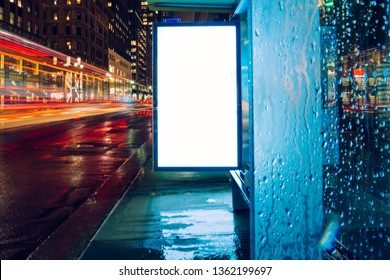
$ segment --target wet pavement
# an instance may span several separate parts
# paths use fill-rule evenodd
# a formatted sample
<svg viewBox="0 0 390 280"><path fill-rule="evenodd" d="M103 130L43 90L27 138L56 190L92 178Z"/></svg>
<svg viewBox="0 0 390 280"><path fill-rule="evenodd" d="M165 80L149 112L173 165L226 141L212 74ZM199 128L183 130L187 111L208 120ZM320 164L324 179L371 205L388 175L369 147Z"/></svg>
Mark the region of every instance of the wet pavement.
<svg viewBox="0 0 390 280"><path fill-rule="evenodd" d="M116 204L121 198L123 194L129 187L141 174L145 163L151 156L150 149L151 141L147 141L113 173L111 177L107 180L71 215L36 249L29 255L28 259L49 260L66 260L77 259L81 254L104 220Z"/></svg>
<svg viewBox="0 0 390 280"><path fill-rule="evenodd" d="M147 164L142 174L116 206L79 258L93 260L104 259L115 260L126 259L149 260L200 260L213 259L242 260L249 259L249 211L232 211L232 185L226 172L153 172L151 159Z"/></svg>
<svg viewBox="0 0 390 280"><path fill-rule="evenodd" d="M151 110L122 106L120 111L114 113L107 104L94 106L82 104L75 106L62 107L54 110L43 110L39 106L36 110L30 106L27 110L11 112L2 112L0 117L7 120L0 120L8 128L0 127L0 259L16 259L37 258L48 259L77 258L104 219L151 155L146 147L151 139ZM58 241L49 249L47 245L55 234L59 234L63 225L69 223L73 226L67 229L62 239L75 244L60 246ZM21 123L12 121L21 116L30 116ZM68 114L54 114L64 111ZM106 109L105 113L101 114L101 109ZM49 113L54 113L49 117L45 115ZM113 107L118 110L119 105Z"/></svg>

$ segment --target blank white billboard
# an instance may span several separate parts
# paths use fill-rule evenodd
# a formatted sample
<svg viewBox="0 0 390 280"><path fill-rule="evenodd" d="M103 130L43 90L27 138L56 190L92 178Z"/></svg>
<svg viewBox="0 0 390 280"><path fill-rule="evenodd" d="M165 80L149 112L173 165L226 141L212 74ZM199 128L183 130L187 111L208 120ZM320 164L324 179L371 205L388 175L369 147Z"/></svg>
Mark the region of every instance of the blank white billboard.
<svg viewBox="0 0 390 280"><path fill-rule="evenodd" d="M238 23L208 23L196 24L186 23L172 24L156 23L154 27L154 79L154 167L158 170L185 170L218 169L226 170L240 168L241 160L241 106L240 83L239 34Z"/></svg>

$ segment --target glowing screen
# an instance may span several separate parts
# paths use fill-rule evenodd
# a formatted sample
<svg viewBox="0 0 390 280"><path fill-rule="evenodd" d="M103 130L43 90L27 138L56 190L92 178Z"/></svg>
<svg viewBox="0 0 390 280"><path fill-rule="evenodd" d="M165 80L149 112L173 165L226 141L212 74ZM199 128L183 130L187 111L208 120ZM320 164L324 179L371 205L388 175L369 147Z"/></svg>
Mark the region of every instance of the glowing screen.
<svg viewBox="0 0 390 280"><path fill-rule="evenodd" d="M239 43L238 39L239 35L238 25L234 23L212 23L192 24L178 23L174 24L158 23L154 25L154 79L154 165L155 169L186 170L211 169L222 169L226 170L239 168L241 161L241 111Z"/></svg>

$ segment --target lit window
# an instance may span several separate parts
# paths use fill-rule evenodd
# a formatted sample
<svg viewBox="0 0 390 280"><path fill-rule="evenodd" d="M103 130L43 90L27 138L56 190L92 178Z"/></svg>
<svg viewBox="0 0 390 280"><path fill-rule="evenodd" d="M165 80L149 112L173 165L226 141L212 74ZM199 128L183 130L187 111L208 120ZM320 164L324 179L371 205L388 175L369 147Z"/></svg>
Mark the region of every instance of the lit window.
<svg viewBox="0 0 390 280"><path fill-rule="evenodd" d="M21 8L22 8L22 0L18 0L18 7Z"/></svg>
<svg viewBox="0 0 390 280"><path fill-rule="evenodd" d="M27 31L30 32L32 31L32 22L29 20L27 23Z"/></svg>
<svg viewBox="0 0 390 280"><path fill-rule="evenodd" d="M52 16L53 20L58 20L58 13L57 12L53 12L53 18Z"/></svg>
<svg viewBox="0 0 390 280"><path fill-rule="evenodd" d="M15 24L15 13L14 12L10 12L10 24L13 25Z"/></svg>
<svg viewBox="0 0 390 280"><path fill-rule="evenodd" d="M66 43L68 51L69 50L71 50L72 49L72 45L70 41L67 41Z"/></svg>
<svg viewBox="0 0 390 280"><path fill-rule="evenodd" d="M75 2L79 5L81 5L81 0L78 0Z"/></svg>
<svg viewBox="0 0 390 280"><path fill-rule="evenodd" d="M4 20L4 8L2 7L0 7L0 20Z"/></svg>
<svg viewBox="0 0 390 280"><path fill-rule="evenodd" d="M66 14L66 20L70 20L71 18L71 11L68 11Z"/></svg>
<svg viewBox="0 0 390 280"><path fill-rule="evenodd" d="M18 19L17 26L21 28L22 26L22 17L20 16L18 16Z"/></svg>
<svg viewBox="0 0 390 280"><path fill-rule="evenodd" d="M72 0L67 0L67 4L70 5L72 4Z"/></svg>

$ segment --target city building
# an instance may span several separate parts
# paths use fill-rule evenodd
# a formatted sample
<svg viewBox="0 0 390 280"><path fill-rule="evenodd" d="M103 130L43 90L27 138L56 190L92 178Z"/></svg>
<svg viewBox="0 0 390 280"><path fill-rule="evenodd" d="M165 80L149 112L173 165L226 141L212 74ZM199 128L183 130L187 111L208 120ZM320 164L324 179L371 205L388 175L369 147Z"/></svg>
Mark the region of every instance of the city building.
<svg viewBox="0 0 390 280"><path fill-rule="evenodd" d="M149 9L148 1L108 0L30 0L26 2L20 0L0 1L0 22L2 28L20 36L34 41L66 55L83 63L87 63L108 71L107 75L108 91L104 97L108 99L133 101L146 98L152 94L152 31L153 22L176 18L183 22L210 21L229 21L229 13L223 13L166 11L160 12Z"/></svg>
<svg viewBox="0 0 390 280"><path fill-rule="evenodd" d="M131 53L130 43L131 29L131 22L129 16L129 1L125 0L109 0L108 3L109 18L108 29L108 64L110 79L112 81L109 94L109 99L125 101L132 101L131 91L133 82L132 79L130 63Z"/></svg>
<svg viewBox="0 0 390 280"><path fill-rule="evenodd" d="M147 74L147 29L144 25L142 16L144 11L141 8L141 1L137 0L135 1L131 1L130 4L129 11L131 23L131 39L130 43L131 47L131 54L130 58L132 79L134 81L133 88L133 94L135 99L143 99L146 95L150 93L149 88L148 81L151 81Z"/></svg>
<svg viewBox="0 0 390 280"><path fill-rule="evenodd" d="M44 23L42 35L47 39L47 46L62 53L66 54L72 57L79 57L83 61L103 69L108 69L108 7L107 0L45 0L43 4L43 19Z"/></svg>
<svg viewBox="0 0 390 280"><path fill-rule="evenodd" d="M153 27L153 23L157 21L157 17L158 13L157 11L153 11L149 9L149 6L147 1L142 1L141 3L142 23L146 31L146 84L148 92L148 93L152 93L152 65L153 61L152 48L152 39Z"/></svg>
<svg viewBox="0 0 390 280"><path fill-rule="evenodd" d="M43 11L41 1L37 0L30 0L26 1L18 0L0 0L0 28L7 31L17 35L28 39L41 44L45 44L45 40L42 36L42 30L43 22L42 13Z"/></svg>
<svg viewBox="0 0 390 280"><path fill-rule="evenodd" d="M149 11L147 1L109 0L30 0L26 1L18 0L0 0L0 28L11 33L38 43L67 56L72 60L78 60L80 65L87 63L107 71L107 78L106 95L102 98L132 101L143 98L151 93L152 75L151 70L152 66L151 37L152 23L155 19L155 12Z"/></svg>

